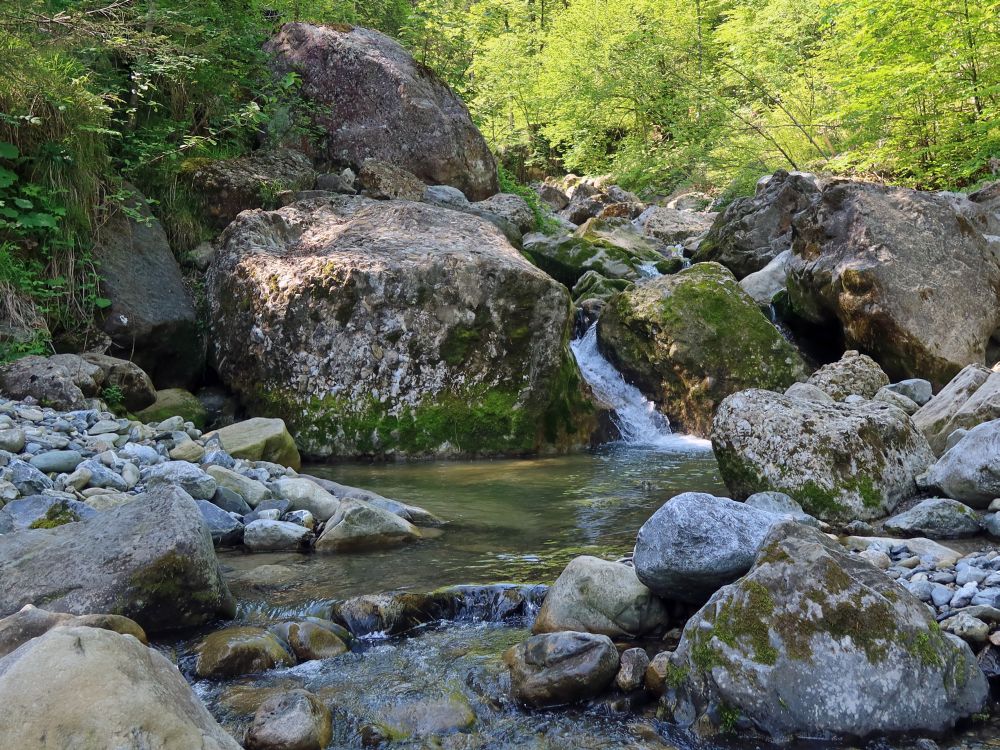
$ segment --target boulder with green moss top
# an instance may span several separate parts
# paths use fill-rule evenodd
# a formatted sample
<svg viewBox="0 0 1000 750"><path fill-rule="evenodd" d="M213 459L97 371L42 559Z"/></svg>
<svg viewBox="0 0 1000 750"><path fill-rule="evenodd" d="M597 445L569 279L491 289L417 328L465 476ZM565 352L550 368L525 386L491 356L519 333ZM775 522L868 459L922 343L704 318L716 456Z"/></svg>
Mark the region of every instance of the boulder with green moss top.
<svg viewBox="0 0 1000 750"><path fill-rule="evenodd" d="M162 486L127 504L107 510L92 519L48 529L28 530L0 536L0 616L12 614L28 603L51 610L76 614L107 613L128 616L150 632L199 625L234 613L234 604L221 574L209 531L192 497L175 487Z"/></svg>
<svg viewBox="0 0 1000 750"><path fill-rule="evenodd" d="M302 201L274 212L244 212L227 230L207 282L214 329L214 354L220 375L254 412L283 418L303 452L311 456L428 456L519 455L563 450L586 444L597 419L569 347L573 313L567 290L526 261L491 224L475 216L424 204L340 196Z"/></svg>
<svg viewBox="0 0 1000 750"><path fill-rule="evenodd" d="M873 399L881 388L889 385L889 378L877 363L869 357L854 350L847 350L838 361L824 365L810 375L806 383L816 387L823 391L836 401L842 401L850 395L858 395L866 399Z"/></svg>
<svg viewBox="0 0 1000 750"><path fill-rule="evenodd" d="M936 395L924 404L913 416L914 421L924 433L933 450L939 455L945 452L949 437L957 429L969 429L977 425L1000 417L1000 372L981 365L973 364L965 367Z"/></svg>
<svg viewBox="0 0 1000 750"><path fill-rule="evenodd" d="M275 634L258 627L242 626L223 629L210 634L201 640L195 648L195 672L199 678L228 678L257 673L278 667L295 665L295 659Z"/></svg>
<svg viewBox="0 0 1000 750"><path fill-rule="evenodd" d="M208 434L207 438L217 437L225 450L233 457L256 461L266 461L298 470L301 466L301 458L295 441L282 419L258 417L228 425Z"/></svg>
<svg viewBox="0 0 1000 750"><path fill-rule="evenodd" d="M588 299L595 299L606 300L618 293L626 290L632 286L632 282L626 279L610 279L593 270L587 270L572 288L572 294L574 302L579 304Z"/></svg>
<svg viewBox="0 0 1000 750"><path fill-rule="evenodd" d="M968 645L940 630L930 610L879 570L849 553L817 530L786 521L772 530L749 574L718 592L686 625L679 646L670 659L670 677L662 701L668 715L680 723L710 730L756 730L773 737L810 736L866 736L874 734L942 731L982 709L990 688Z"/></svg>
<svg viewBox="0 0 1000 750"><path fill-rule="evenodd" d="M673 273L682 267L681 257L665 254L664 247L658 241L642 236L628 221L615 219L590 219L570 235L557 237L535 234L525 237L523 251L526 257L551 276L572 289L587 271L593 270L607 278L633 280L655 273Z"/></svg>
<svg viewBox="0 0 1000 750"><path fill-rule="evenodd" d="M200 400L187 390L178 389L166 389L157 391L155 401L150 405L135 413L136 418L145 423L158 423L174 416L180 416L186 421L192 422L197 428L201 429L205 427L206 419L206 411Z"/></svg>
<svg viewBox="0 0 1000 750"><path fill-rule="evenodd" d="M716 263L701 263L670 276L644 281L608 301L598 325L598 340L601 351L617 365L627 379L658 404L676 426L688 433L707 435L716 406L729 394L751 387L781 389L806 378L806 366L796 350L767 319L729 271Z"/></svg>
<svg viewBox="0 0 1000 750"><path fill-rule="evenodd" d="M856 404L809 401L763 390L747 390L729 396L719 407L714 420L711 437L721 474L735 499L744 499L755 493L774 490L788 494L810 514L826 522L880 518L892 512L900 502L917 494L916 480L934 460L926 440L906 413L888 404L871 401Z"/></svg>
<svg viewBox="0 0 1000 750"><path fill-rule="evenodd" d="M990 215L982 205L955 196L859 182L837 181L825 186L819 198L795 217L795 237L788 278L789 297L794 313L813 323L839 326L847 346L868 352L893 379L925 378L940 387L970 363L983 364L992 338L1000 326L1000 261L988 240Z"/></svg>

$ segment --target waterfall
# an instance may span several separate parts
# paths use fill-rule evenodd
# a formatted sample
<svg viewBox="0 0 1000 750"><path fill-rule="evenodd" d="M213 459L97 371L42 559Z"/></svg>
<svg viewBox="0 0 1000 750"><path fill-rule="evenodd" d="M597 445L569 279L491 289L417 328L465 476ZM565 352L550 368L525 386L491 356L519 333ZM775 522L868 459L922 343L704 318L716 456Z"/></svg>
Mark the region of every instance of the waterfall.
<svg viewBox="0 0 1000 750"><path fill-rule="evenodd" d="M571 342L571 348L583 376L597 397L612 407L614 411L613 419L621 434L621 441L629 445L647 447L663 450L701 450L710 446L707 441L687 435L672 433L668 419L656 409L655 404L645 398L638 388L627 383L620 372L599 352L597 344L597 327L596 323L587 330L584 336Z"/></svg>

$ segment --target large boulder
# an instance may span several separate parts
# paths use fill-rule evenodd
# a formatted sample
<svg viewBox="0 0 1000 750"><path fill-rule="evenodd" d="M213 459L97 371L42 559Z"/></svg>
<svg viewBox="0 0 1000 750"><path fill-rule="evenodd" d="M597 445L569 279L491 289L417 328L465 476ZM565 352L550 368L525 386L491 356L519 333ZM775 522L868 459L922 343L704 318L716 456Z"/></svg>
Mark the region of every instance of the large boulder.
<svg viewBox="0 0 1000 750"><path fill-rule="evenodd" d="M428 183L450 185L463 191L470 200L482 200L499 191L495 160L461 100L425 66L419 65L401 45L384 35L368 29L338 25L317 26L301 23L288 23L264 47L272 56L271 65L278 74L294 72L301 78L301 94L316 105L313 120L325 132L323 157L357 168L370 157L403 167Z"/></svg>
<svg viewBox="0 0 1000 750"><path fill-rule="evenodd" d="M847 345L869 353L893 379L922 377L941 387L966 365L984 362L988 342L1000 326L1000 260L969 212L984 210L968 202L968 211L958 209L952 200L935 194L864 183L837 181L825 187L820 198L795 218L796 231L788 280L789 299L796 314L815 324L839 324Z"/></svg>
<svg viewBox="0 0 1000 750"><path fill-rule="evenodd" d="M665 607L637 577L635 569L621 563L602 560L591 555L573 558L550 588L533 626L533 633L576 631L607 635L614 638L641 636L667 625L667 613Z"/></svg>
<svg viewBox="0 0 1000 750"><path fill-rule="evenodd" d="M945 451L949 437L956 429L969 429L981 423L1000 418L1000 371L992 371L981 365L973 364L965 367L935 396L921 407L913 416L913 421L927 438L932 449L939 455Z"/></svg>
<svg viewBox="0 0 1000 750"><path fill-rule="evenodd" d="M0 702L8 719L17 716L17 721L3 721L3 747L8 748L142 748L146 750L172 750L179 747L203 750L240 750L240 744L230 737L210 714L172 662L132 637L94 627L57 627L28 642L0 660Z"/></svg>
<svg viewBox="0 0 1000 750"><path fill-rule="evenodd" d="M678 257L669 258L660 251L658 243L642 236L629 223L616 220L591 219L568 236L552 237L537 232L524 238L523 252L528 259L558 281L572 289L588 271L595 271L606 278L635 280L646 276L677 271L682 263Z"/></svg>
<svg viewBox="0 0 1000 750"><path fill-rule="evenodd" d="M155 391L155 401L143 409L136 412L135 417L145 423L158 423L175 416L180 416L183 420L192 422L197 428L201 429L205 427L207 417L205 408L199 399L187 390L177 388Z"/></svg>
<svg viewBox="0 0 1000 750"><path fill-rule="evenodd" d="M151 213L145 199L137 195L125 204L127 209L114 213L102 227L92 252L101 278L101 292L112 304L104 311L102 327L112 340L111 353L133 361L149 374L159 388L184 386L196 378L203 368L205 352L204 341L197 324L194 303L183 282L179 266L172 252L162 225Z"/></svg>
<svg viewBox="0 0 1000 750"><path fill-rule="evenodd" d="M282 420L273 418L256 417L223 427L211 433L207 437L216 437L227 452L235 458L241 458L254 461L267 461L298 470L301 466L301 458L295 442Z"/></svg>
<svg viewBox="0 0 1000 750"><path fill-rule="evenodd" d="M254 208L276 208L280 193L311 189L316 179L316 173L309 158L300 152L290 149L260 150L247 156L212 161L196 166L187 178L193 195L202 204L207 224L220 232L243 210Z"/></svg>
<svg viewBox="0 0 1000 750"><path fill-rule="evenodd" d="M938 487L948 496L977 509L986 509L994 498L1000 497L1000 419L978 425L967 432L931 466L926 479L928 485Z"/></svg>
<svg viewBox="0 0 1000 750"><path fill-rule="evenodd" d="M791 249L783 251L768 263L765 267L746 276L740 280L740 285L754 300L760 306L766 308L770 306L775 296L786 289L787 269L791 256Z"/></svg>
<svg viewBox="0 0 1000 750"><path fill-rule="evenodd" d="M977 515L968 505L949 498L929 498L920 502L913 507L886 520L883 527L887 530L905 537L917 536L935 539L947 539L974 536L981 532L981 526Z"/></svg>
<svg viewBox="0 0 1000 750"><path fill-rule="evenodd" d="M314 546L318 552L337 552L383 548L414 541L420 538L420 532L415 526L397 515L362 500L352 499L341 502Z"/></svg>
<svg viewBox="0 0 1000 750"><path fill-rule="evenodd" d="M670 245L683 243L708 231L712 225L715 214L682 210L660 206L650 206L633 221L634 225L645 235Z"/></svg>
<svg viewBox="0 0 1000 750"><path fill-rule="evenodd" d="M58 409L78 409L87 407L87 399L100 398L119 401L115 406L120 405L130 410L142 409L155 401L155 390L149 376L134 363L101 354L87 353L82 355L59 354L47 357L31 355L0 366L0 392L12 399L34 398L41 404Z"/></svg>
<svg viewBox="0 0 1000 750"><path fill-rule="evenodd" d="M810 174L780 170L773 175L760 181L753 197L738 198L728 205L716 218L705 238L701 242L695 257L695 261L716 261L727 267L740 279L764 268L782 252L791 247L792 217L806 207L819 190L816 177Z"/></svg>
<svg viewBox="0 0 1000 750"><path fill-rule="evenodd" d="M48 610L78 614L105 613L125 615L150 632L199 625L234 613L234 604L220 572L209 531L194 500L180 489L164 485L132 502L104 511L93 519L47 529L25 530L0 536L0 616L12 614L27 604L44 605Z"/></svg>
<svg viewBox="0 0 1000 750"><path fill-rule="evenodd" d="M916 478L934 461L929 446L906 413L885 403L871 401L857 404L811 401L762 390L749 390L727 397L716 414L711 437L721 473L734 498L743 499L757 492L776 490L787 494L800 503L806 512L825 521L845 521L883 517L892 511L899 502L917 494Z"/></svg>
<svg viewBox="0 0 1000 750"><path fill-rule="evenodd" d="M700 604L721 587L746 573L751 567L764 540L772 526L781 520L781 516L705 493L687 492L676 496L660 507L640 529L635 546L634 563L638 578L660 597Z"/></svg>
<svg viewBox="0 0 1000 750"><path fill-rule="evenodd" d="M511 673L511 693L517 702L536 707L556 706L594 698L610 686L619 669L619 655L611 639L603 635L567 631L534 636L505 652L503 658Z"/></svg>
<svg viewBox="0 0 1000 750"><path fill-rule="evenodd" d="M626 378L657 404L681 430L706 436L717 404L730 394L750 387L782 389L806 377L805 363L794 347L785 340L726 269L715 263L697 264L677 274L645 281L609 300L597 326L600 351L620 369Z"/></svg>
<svg viewBox="0 0 1000 750"><path fill-rule="evenodd" d="M988 684L968 646L939 630L932 611L872 565L852 555L817 530L785 522L771 531L750 574L717 592L688 623L668 668L673 682L663 698L669 713L680 723L757 729L774 737L835 735L864 737L872 734L943 731L982 707L988 694Z"/></svg>
<svg viewBox="0 0 1000 750"><path fill-rule="evenodd" d="M816 387L826 393L835 401L844 401L848 396L857 395L867 399L873 399L882 388L889 385L889 378L876 362L869 357L854 350L848 350L842 356L840 360L824 365L811 374L805 383Z"/></svg>
<svg viewBox="0 0 1000 750"><path fill-rule="evenodd" d="M525 260L492 225L474 216L423 204L341 196L302 201L274 212L244 212L225 232L221 251L208 276L208 295L215 327L214 354L220 375L255 412L283 417L301 449L310 456L524 454L581 445L587 441L594 422L593 410L568 347L572 321L568 291Z"/></svg>
<svg viewBox="0 0 1000 750"><path fill-rule="evenodd" d="M131 635L144 644L148 641L144 630L136 623L130 619L119 615L95 614L87 615L75 615L53 612L27 605L16 613L0 620L0 657L5 656L32 639L40 636L56 627L89 627L105 629L125 635Z"/></svg>

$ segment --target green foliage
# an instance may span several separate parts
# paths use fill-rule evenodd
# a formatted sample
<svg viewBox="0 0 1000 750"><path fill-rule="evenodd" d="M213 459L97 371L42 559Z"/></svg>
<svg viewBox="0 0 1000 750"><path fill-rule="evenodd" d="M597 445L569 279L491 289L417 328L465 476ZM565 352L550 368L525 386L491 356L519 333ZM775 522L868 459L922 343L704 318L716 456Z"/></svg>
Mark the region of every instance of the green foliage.
<svg viewBox="0 0 1000 750"><path fill-rule="evenodd" d="M523 198L531 209L535 219L535 230L552 234L558 227L558 222L543 209L541 200L536 192L529 187L518 182L514 176L502 164L498 169L498 179L501 192L515 194Z"/></svg>
<svg viewBox="0 0 1000 750"><path fill-rule="evenodd" d="M120 407L124 404L124 393L119 385L113 384L103 389L101 393L101 398L108 406L114 410Z"/></svg>

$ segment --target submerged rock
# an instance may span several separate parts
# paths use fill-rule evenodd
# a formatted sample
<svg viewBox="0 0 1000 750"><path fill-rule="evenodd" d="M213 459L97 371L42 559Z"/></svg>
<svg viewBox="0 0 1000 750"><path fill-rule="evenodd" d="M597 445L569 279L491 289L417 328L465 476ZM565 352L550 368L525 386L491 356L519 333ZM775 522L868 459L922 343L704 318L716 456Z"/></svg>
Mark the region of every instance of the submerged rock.
<svg viewBox="0 0 1000 750"><path fill-rule="evenodd" d="M579 556L570 562L550 588L533 626L534 634L569 630L607 635L613 637L640 636L666 626L668 619L665 607L637 577L635 568L589 556Z"/></svg>
<svg viewBox="0 0 1000 750"><path fill-rule="evenodd" d="M675 275L652 279L610 299L598 324L598 340L602 352L648 397L657 402L675 425L686 432L707 436L716 406L729 394L752 387L781 389L806 376L805 365L797 351L784 339L726 269L717 264L697 264Z"/></svg>
<svg viewBox="0 0 1000 750"><path fill-rule="evenodd" d="M851 555L818 531L787 522L772 530L750 574L719 591L688 623L670 663L671 683L663 701L676 722L729 728L751 726L775 737L832 735L864 737L873 734L944 730L983 707L989 688L967 645L941 632L928 609L879 570Z"/></svg>
<svg viewBox="0 0 1000 750"><path fill-rule="evenodd" d="M723 478L735 498L745 498L756 492L775 490L791 495L808 513L826 522L878 518L892 511L899 502L917 494L916 479L934 459L928 444L907 415L898 409L878 402L830 403L802 400L763 390L748 390L730 396L720 405L712 429L712 442Z"/></svg>
<svg viewBox="0 0 1000 750"><path fill-rule="evenodd" d="M349 647L335 631L339 627L332 623L324 623L318 620L314 621L304 621L283 623L270 627L270 632L277 636L291 651L300 662L305 661L330 658L346 652Z"/></svg>
<svg viewBox="0 0 1000 750"><path fill-rule="evenodd" d="M613 642L607 636L576 632L561 632L534 636L505 652L503 658L511 673L511 694L517 702L536 707L547 707L577 702L594 698L610 686L619 669L619 656Z"/></svg>
<svg viewBox="0 0 1000 750"><path fill-rule="evenodd" d="M246 750L324 750L332 740L331 711L317 696L303 689L293 689L267 699L256 711L245 741Z"/></svg>
<svg viewBox="0 0 1000 750"><path fill-rule="evenodd" d="M0 704L8 717L17 717L16 721L4 721L3 745L10 748L61 748L82 747L107 748L147 748L151 750L171 750L175 748L198 748L202 750L240 750L240 745L215 721L177 669L167 658L130 636L90 627L58 627L32 640L0 660Z"/></svg>

